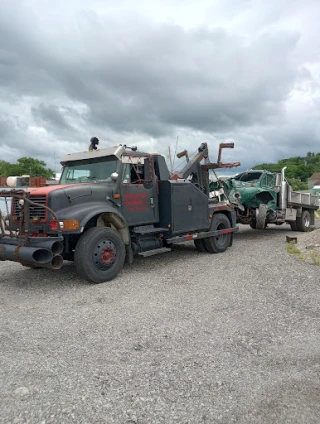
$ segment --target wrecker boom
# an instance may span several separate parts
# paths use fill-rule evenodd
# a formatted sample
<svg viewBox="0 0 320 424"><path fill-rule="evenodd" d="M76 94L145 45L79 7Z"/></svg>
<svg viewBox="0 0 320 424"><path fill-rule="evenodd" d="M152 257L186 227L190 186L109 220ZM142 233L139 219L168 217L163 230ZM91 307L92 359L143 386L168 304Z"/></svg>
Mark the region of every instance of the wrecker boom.
<svg viewBox="0 0 320 424"><path fill-rule="evenodd" d="M180 172L174 173L171 175L171 179L175 180L182 179L186 179L193 174L194 175L198 175L198 183L200 179L199 177L202 173L202 172L210 169L225 168L230 168L240 166L240 162L230 163L222 163L221 160L222 148L234 148L234 143L220 143L219 148L218 158L216 163L210 163L209 158L208 146L206 142L203 142L198 149L198 152L190 161L187 150L184 151L177 154L177 157L180 158L186 156L187 160L187 164L185 166ZM200 164L203 159L206 161L203 165Z"/></svg>

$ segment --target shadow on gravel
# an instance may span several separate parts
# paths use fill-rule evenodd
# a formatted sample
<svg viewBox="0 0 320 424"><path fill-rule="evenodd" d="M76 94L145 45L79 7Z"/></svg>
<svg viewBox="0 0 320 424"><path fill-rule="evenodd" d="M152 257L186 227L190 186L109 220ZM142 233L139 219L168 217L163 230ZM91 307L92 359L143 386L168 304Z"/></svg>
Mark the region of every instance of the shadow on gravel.
<svg viewBox="0 0 320 424"><path fill-rule="evenodd" d="M252 229L248 226L239 226L239 231L235 235L235 239L249 240L260 240L265 238L276 237L276 235L283 235L285 242L285 235L290 234L300 234L292 231L289 225L283 225L279 226L273 225L263 230L256 230Z"/></svg>
<svg viewBox="0 0 320 424"><path fill-rule="evenodd" d="M37 269L32 269L21 266L13 267L9 274L10 281L10 285L20 289L32 289L45 288L53 290L58 288L67 287L71 288L77 286L77 287L84 286L90 287L99 286L99 284L92 284L78 276L73 262L64 261L63 267L58 270L51 270L43 268ZM106 284L119 284L122 277L128 277L130 273L134 272L141 273L148 273L152 272L161 273L162 269L173 262L183 259L184 261L192 258L196 258L200 255L204 255L207 253L199 253L195 248L193 242L189 242L185 244L173 246L172 251L167 253L144 258L139 256L135 256L134 261L132 265L125 264L124 268L117 278ZM4 279L0 284L7 284Z"/></svg>
<svg viewBox="0 0 320 424"><path fill-rule="evenodd" d="M77 286L96 286L79 277L72 262L65 261L63 266L60 270L38 269L30 269L23 266L10 270L10 285L21 288L32 289L36 289L40 287L54 289L64 287L71 288ZM214 260L220 260L220 255L225 254L211 254L204 252L198 252L195 247L193 241L185 243L171 246L171 252L166 253L145 258L139 256L135 256L132 266L126 264L123 270L117 278L108 284L119 283L123 277L127 278L130 273L151 273L149 272L161 273L163 268L177 261L177 266L181 266L181 260L186 261L197 260L199 257L208 256ZM249 226L239 225L240 231L236 233L233 248L235 251L240 248L237 241L243 240L260 241L264 239L269 239L276 236L276 234L282 234L285 245L285 233L293 233L288 225L278 226L271 226L264 230L253 230ZM3 281L4 285L7 282Z"/></svg>
<svg viewBox="0 0 320 424"><path fill-rule="evenodd" d="M59 270L51 270L43 268L39 269L31 269L23 266L12 269L8 275L10 278L10 285L20 289L22 288L29 289L47 288L54 289L64 287L80 286L80 285L84 286L89 284L84 280L80 279L75 270L74 264L70 262L64 262L63 267ZM6 280L0 282L1 285L6 284Z"/></svg>

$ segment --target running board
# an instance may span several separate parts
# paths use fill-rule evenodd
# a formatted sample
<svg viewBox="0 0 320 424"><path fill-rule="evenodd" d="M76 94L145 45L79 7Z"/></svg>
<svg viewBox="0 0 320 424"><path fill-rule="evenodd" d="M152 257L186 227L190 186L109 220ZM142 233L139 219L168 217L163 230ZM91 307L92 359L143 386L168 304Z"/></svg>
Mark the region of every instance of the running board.
<svg viewBox="0 0 320 424"><path fill-rule="evenodd" d="M164 253L171 251L171 249L170 248L162 247L164 248L159 248L143 252L138 253L138 255L145 257L153 256L154 255Z"/></svg>

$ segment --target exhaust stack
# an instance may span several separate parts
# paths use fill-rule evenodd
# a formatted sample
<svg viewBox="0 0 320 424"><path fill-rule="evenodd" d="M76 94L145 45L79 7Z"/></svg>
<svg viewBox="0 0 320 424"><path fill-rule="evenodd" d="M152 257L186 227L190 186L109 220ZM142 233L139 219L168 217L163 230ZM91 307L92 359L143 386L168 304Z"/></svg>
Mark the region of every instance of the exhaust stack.
<svg viewBox="0 0 320 424"><path fill-rule="evenodd" d="M279 196L279 203L280 209L284 210L285 209L287 208L288 198L288 185L285 179L285 169L288 167L284 167L281 171L281 182Z"/></svg>
<svg viewBox="0 0 320 424"><path fill-rule="evenodd" d="M24 246L19 247L14 245L4 244L0 244L0 260L3 261L8 260L16 262L25 262L36 265L40 266L41 264L45 264L51 261L53 257L53 253L49 249L43 248L24 247Z"/></svg>
<svg viewBox="0 0 320 424"><path fill-rule="evenodd" d="M42 269L43 268L52 269L56 270L61 268L63 264L63 257L60 255L55 255L50 262L49 262L45 264L40 265Z"/></svg>

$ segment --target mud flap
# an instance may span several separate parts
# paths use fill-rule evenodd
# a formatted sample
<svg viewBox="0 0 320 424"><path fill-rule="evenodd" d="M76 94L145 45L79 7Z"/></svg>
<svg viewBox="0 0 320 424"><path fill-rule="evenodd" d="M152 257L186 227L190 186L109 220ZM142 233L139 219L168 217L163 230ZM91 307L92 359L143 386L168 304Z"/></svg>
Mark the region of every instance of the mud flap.
<svg viewBox="0 0 320 424"><path fill-rule="evenodd" d="M131 265L133 264L134 258L133 251L130 244L125 246L126 252L126 256L125 263Z"/></svg>
<svg viewBox="0 0 320 424"><path fill-rule="evenodd" d="M233 244L234 233L231 233L230 242L229 246L230 248Z"/></svg>
<svg viewBox="0 0 320 424"><path fill-rule="evenodd" d="M268 208L267 205L263 204L260 204L259 207L260 208L256 210L256 228L259 229L265 229L266 225L266 217Z"/></svg>

